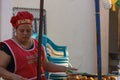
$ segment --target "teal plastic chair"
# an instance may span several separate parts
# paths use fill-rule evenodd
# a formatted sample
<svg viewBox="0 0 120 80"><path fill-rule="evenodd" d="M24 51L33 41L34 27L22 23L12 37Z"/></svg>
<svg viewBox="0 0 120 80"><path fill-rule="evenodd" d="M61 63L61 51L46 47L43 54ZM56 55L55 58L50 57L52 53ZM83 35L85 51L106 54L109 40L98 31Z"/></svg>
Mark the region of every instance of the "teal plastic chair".
<svg viewBox="0 0 120 80"><path fill-rule="evenodd" d="M62 46L55 44L55 42L46 35L42 35L42 43L44 46L46 51L46 55L49 61L54 63L57 64L67 66L71 66L70 62L69 61L69 56L67 48L67 46ZM66 77L68 76L64 73L56 73L46 72L46 76L48 79L57 80L62 80ZM32 36L33 38L38 39L38 34L36 33L35 32Z"/></svg>

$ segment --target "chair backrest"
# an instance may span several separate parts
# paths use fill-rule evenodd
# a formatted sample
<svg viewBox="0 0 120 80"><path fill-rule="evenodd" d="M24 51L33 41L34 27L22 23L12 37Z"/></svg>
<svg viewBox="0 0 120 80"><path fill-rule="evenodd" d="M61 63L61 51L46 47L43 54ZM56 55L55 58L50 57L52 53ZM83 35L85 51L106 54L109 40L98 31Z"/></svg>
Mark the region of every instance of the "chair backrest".
<svg viewBox="0 0 120 80"><path fill-rule="evenodd" d="M55 44L55 42L46 35L42 35L42 43L45 48L46 52L47 59L51 62L52 62L56 64L67 66L71 66L70 62L69 61L69 56L67 48L67 46L62 46ZM32 38L38 39L38 34L36 33L35 32L32 36ZM47 78L51 76L49 75L52 73L46 72L46 76Z"/></svg>
<svg viewBox="0 0 120 80"><path fill-rule="evenodd" d="M68 55L67 46L60 46L54 43L53 40L48 37L49 36L43 35L42 38L42 43L45 47L47 54L48 55L52 58L68 58ZM54 62L54 61L53 60L53 62Z"/></svg>
<svg viewBox="0 0 120 80"><path fill-rule="evenodd" d="M62 46L55 44L55 42L46 35L42 35L42 44L44 45L46 52L46 53L48 60L54 63L68 63L69 60L68 55L69 57L68 53L67 46ZM32 36L32 38L38 39L38 34L36 33L35 32Z"/></svg>

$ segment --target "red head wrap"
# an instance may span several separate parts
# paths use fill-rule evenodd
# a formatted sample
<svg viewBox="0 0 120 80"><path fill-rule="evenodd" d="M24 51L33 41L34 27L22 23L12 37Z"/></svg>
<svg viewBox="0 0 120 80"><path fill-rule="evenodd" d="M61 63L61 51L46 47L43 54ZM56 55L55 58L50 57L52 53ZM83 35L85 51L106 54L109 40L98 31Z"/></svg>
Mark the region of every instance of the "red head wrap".
<svg viewBox="0 0 120 80"><path fill-rule="evenodd" d="M27 11L20 11L22 12L18 12L17 15L12 17L10 21L14 28L15 28L21 24L32 24L33 19L33 15Z"/></svg>

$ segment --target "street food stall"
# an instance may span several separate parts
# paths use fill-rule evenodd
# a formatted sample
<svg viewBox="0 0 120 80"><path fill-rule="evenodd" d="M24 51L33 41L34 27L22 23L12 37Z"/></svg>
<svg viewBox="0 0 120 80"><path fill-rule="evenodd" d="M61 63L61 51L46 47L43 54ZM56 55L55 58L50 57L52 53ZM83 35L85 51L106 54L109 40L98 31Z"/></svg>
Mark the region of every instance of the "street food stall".
<svg viewBox="0 0 120 80"><path fill-rule="evenodd" d="M66 75L64 75L62 80L117 80L118 75L112 74L102 74L101 55L101 42L100 27L100 17L99 4L99 0L95 0L95 4L96 18L96 31L97 37L96 35L97 45L97 67L98 73L96 74L83 73L71 71ZM39 41L39 47L41 46L42 42L43 41L41 41L44 37L41 32L44 32L42 31L43 21L42 23L44 14L43 11L44 13L43 5L44 7L43 3L44 5L44 0L40 0L40 20L39 24L40 22L39 26L40 24L39 29L39 35L37 35L37 37ZM55 75L51 78L49 79L54 80L60 80L62 79L58 79L56 76L58 75ZM38 67L38 80L40 80L40 76L39 75L40 75L39 68L40 64L37 65L39 65ZM39 51L38 60L41 55L40 50L40 49L37 51ZM113 5L113 11L115 11L115 7ZM49 40L49 38L47 35L47 39ZM39 63L40 63L39 59L38 62ZM46 32L45 33L46 35Z"/></svg>
<svg viewBox="0 0 120 80"><path fill-rule="evenodd" d="M101 56L101 37L100 33L101 35L100 26L100 13L99 4L99 0L93 0L95 1L95 5L96 19L96 40L97 44L96 42L97 46L97 74L82 73L72 71L74 72L69 71L71 72L69 73L68 73L64 79L65 80L117 80L118 75L112 74L107 74L103 75L102 72ZM42 11L43 13L44 0L41 0L40 3L40 11L41 9L40 14L41 14L40 17L41 23L40 24L40 28L39 26L40 30L42 30L42 15L43 17L42 13L43 15ZM103 0L108 2L107 3L106 5L110 4L109 5L108 7L111 8L111 3L112 5L112 10L115 11L115 3L118 1L114 0ZM39 38L37 39L41 40L42 36L41 34L43 33L39 34ZM59 80L57 79L52 79L55 80ZM42 31L38 31L41 32L42 32Z"/></svg>

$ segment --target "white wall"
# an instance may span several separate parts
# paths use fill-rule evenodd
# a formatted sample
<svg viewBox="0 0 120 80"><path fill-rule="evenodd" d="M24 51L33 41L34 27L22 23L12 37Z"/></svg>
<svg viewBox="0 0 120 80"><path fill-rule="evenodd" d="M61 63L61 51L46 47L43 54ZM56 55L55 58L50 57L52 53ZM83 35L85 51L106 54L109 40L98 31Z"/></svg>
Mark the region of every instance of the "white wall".
<svg viewBox="0 0 120 80"><path fill-rule="evenodd" d="M63 45L67 45L69 51L71 64L72 63L75 67L79 67L81 69L78 69L82 72L96 73L96 63L97 65L96 56L96 38L95 13L95 9L94 1L88 0L51 0L45 0L45 9L47 9L47 15L48 15L47 19L48 35L57 43ZM103 66L102 64L103 73L107 73L108 71L108 20L108 14L109 12L103 8L103 5L101 1L101 14L100 12L101 18L101 29L102 35L101 33L102 43L102 60ZM80 64L80 67L79 66Z"/></svg>
<svg viewBox="0 0 120 80"><path fill-rule="evenodd" d="M48 35L54 40L58 43L62 45L67 45L68 47L69 52L70 56L70 61L75 67L79 67L81 72L87 72L91 73L94 72L94 68L96 59L94 59L95 49L95 19L94 4L92 1L84 0L83 1L77 0L52 0L52 2L48 0L46 0L46 4L47 14L49 15L47 19L48 19Z"/></svg>
<svg viewBox="0 0 120 80"><path fill-rule="evenodd" d="M39 6L40 0L12 0L12 4L14 8L14 5L16 7L20 7L33 8L39 8Z"/></svg>
<svg viewBox="0 0 120 80"><path fill-rule="evenodd" d="M96 73L97 65L96 66L97 62L96 44L96 38L95 13L95 8L94 1L92 0L45 0L45 2L44 6L47 11L47 30L48 36L50 36L57 44L62 45L67 45L68 47L70 57L70 61L74 67L79 67L79 71L84 72L92 73ZM101 38L102 42L102 56L103 66L102 64L103 73L107 73L108 69L108 20L108 10L105 10L101 2L101 13L100 11L101 17L101 30L102 34ZM18 7L23 6L21 7L26 7L39 8L39 0L35 0L32 2L33 0L12 0L13 2L12 6ZM105 17L107 18L104 18Z"/></svg>
<svg viewBox="0 0 120 80"><path fill-rule="evenodd" d="M10 19L12 14L12 5L11 0L0 0L0 41L3 41L4 40L12 37L12 28L10 23Z"/></svg>

